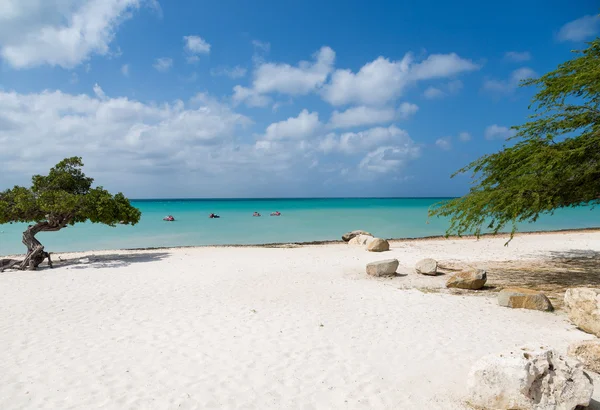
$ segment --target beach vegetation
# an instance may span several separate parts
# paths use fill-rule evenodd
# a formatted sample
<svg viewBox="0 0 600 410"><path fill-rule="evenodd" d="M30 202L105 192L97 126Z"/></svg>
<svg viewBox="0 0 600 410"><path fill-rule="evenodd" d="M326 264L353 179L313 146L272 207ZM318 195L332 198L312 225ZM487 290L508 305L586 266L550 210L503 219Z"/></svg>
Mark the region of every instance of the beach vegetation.
<svg viewBox="0 0 600 410"><path fill-rule="evenodd" d="M453 177L460 174L472 174L471 190L464 196L435 204L429 211L429 216L450 217L450 224L445 235L481 234L487 231L495 234L510 226L511 239L517 229L517 224L523 222L534 222L543 214L550 214L561 208L597 205L600 201L600 38L596 38L585 50L576 50L574 58L559 65L557 69L537 78L528 79L521 82L521 87L535 87L537 90L529 107L533 112L524 124L512 127L514 134L509 140L512 145L507 145L499 152L481 157L455 173Z"/></svg>
<svg viewBox="0 0 600 410"><path fill-rule="evenodd" d="M100 186L92 189L93 178L88 177L82 172L83 163L81 157L71 157L63 160L50 169L48 175L33 175L31 187L17 186L0 192L0 224L11 223L31 223L24 232L22 242L28 249L24 260L0 259L0 269L13 268L35 270L46 258L52 267L50 255L36 237L39 232L58 231L71 225L88 221L113 226L117 224L135 224L140 220L141 212L130 204L129 200L121 193L112 194Z"/></svg>

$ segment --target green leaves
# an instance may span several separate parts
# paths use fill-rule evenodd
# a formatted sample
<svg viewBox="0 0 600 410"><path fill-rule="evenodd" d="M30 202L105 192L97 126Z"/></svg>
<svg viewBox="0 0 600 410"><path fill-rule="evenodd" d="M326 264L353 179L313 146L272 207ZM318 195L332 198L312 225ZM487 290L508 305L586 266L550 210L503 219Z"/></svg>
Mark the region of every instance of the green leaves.
<svg viewBox="0 0 600 410"><path fill-rule="evenodd" d="M530 117L531 121L516 127L515 145L492 155L487 155L471 163L456 174L472 172L473 183L469 193L463 197L437 204L430 209L430 215L451 217L450 224L447 234L474 234L479 236L486 228L495 234L509 224L514 234L517 222L534 221L543 213L549 213L558 208L578 206L584 204L596 204L600 202L600 81L600 39L595 39L580 57L560 65L558 69L539 78L525 81L524 86L534 85L540 88L533 100L532 105L537 112Z"/></svg>
<svg viewBox="0 0 600 410"><path fill-rule="evenodd" d="M39 222L46 221L57 227L63 227L67 225L89 220L95 223L101 223L113 226L120 222L134 225L140 220L141 212L136 208L132 207L128 199L121 193L113 195L101 187L91 188L93 179L85 176L80 167L84 167L80 157L72 157L62 161L52 168L47 176L36 175L32 177L32 188L26 188L18 186L0 193L0 223L21 222Z"/></svg>

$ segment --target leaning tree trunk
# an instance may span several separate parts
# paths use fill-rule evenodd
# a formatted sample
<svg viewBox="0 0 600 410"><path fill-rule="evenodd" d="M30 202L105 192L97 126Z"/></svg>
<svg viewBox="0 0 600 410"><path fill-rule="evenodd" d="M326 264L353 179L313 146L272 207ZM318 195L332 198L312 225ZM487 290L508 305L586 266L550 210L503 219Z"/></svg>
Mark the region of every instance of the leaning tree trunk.
<svg viewBox="0 0 600 410"><path fill-rule="evenodd" d="M52 263L49 252L45 252L44 247L35 237L36 234L42 231L59 231L64 226L48 223L50 222L38 222L37 224L29 226L23 234L22 242L27 248L27 253L25 259L22 261L10 259L4 259L0 260L0 271L7 269L35 270L47 257L48 260L48 264L52 269Z"/></svg>

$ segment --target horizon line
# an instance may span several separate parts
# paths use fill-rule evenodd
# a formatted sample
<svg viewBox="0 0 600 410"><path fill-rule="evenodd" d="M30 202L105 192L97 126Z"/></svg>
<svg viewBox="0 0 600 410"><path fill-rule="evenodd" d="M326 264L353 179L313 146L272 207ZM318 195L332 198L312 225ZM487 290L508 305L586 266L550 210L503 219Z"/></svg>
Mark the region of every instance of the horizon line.
<svg viewBox="0 0 600 410"><path fill-rule="evenodd" d="M304 200L327 199L453 199L459 197L453 196L434 196L412 197L347 197L342 197L223 197L219 198L215 197L214 198L208 197L195 197L151 198L130 198L130 201L147 201L170 200L187 200L191 201L196 200L200 201L205 200L215 201L222 200Z"/></svg>

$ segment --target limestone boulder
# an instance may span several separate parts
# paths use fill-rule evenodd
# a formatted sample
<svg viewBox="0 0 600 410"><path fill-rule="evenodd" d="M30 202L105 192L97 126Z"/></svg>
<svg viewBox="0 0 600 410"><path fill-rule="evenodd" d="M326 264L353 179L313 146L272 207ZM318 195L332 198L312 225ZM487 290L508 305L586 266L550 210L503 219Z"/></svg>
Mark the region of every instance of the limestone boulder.
<svg viewBox="0 0 600 410"><path fill-rule="evenodd" d="M353 245L366 245L371 242L374 238L372 236L366 235L362 235L362 234L356 236L349 241L348 244Z"/></svg>
<svg viewBox="0 0 600 410"><path fill-rule="evenodd" d="M433 276L437 275L438 264L436 260L429 258L418 261L415 266L416 272L420 274Z"/></svg>
<svg viewBox="0 0 600 410"><path fill-rule="evenodd" d="M600 288L571 288L566 291L564 299L566 310L571 321L579 328L584 331L600 337Z"/></svg>
<svg viewBox="0 0 600 410"><path fill-rule="evenodd" d="M485 270L478 269L480 270L466 271L457 273L453 275L447 280L446 285L447 288L456 288L473 290L477 290L483 288L487 280L487 275Z"/></svg>
<svg viewBox="0 0 600 410"><path fill-rule="evenodd" d="M371 252L379 252L388 251L390 248L389 242L387 240L379 238L374 238L374 239L370 241L367 245L367 250Z"/></svg>
<svg viewBox="0 0 600 410"><path fill-rule="evenodd" d="M559 355L554 349L535 347L523 347L502 353L485 356L475 363L471 369L467 380L468 390L468 402L476 408L491 409L572 410L579 406L586 406L590 403L593 392L593 385L589 376L584 373L582 364L577 360Z"/></svg>
<svg viewBox="0 0 600 410"><path fill-rule="evenodd" d="M567 354L583 363L584 368L593 372L600 374L600 340L596 339L597 340L589 340L577 342L574 343L569 346Z"/></svg>
<svg viewBox="0 0 600 410"><path fill-rule="evenodd" d="M498 297L498 305L513 308L519 308L544 311L552 311L553 307L552 304L545 294L534 290L522 288L506 288L499 292Z"/></svg>
<svg viewBox="0 0 600 410"><path fill-rule="evenodd" d="M344 234L343 236L342 234L342 239L343 241L348 242L355 237L359 235L363 235L372 236L372 234L368 232L360 230L356 230Z"/></svg>
<svg viewBox="0 0 600 410"><path fill-rule="evenodd" d="M372 262L366 265L366 271L368 275L380 277L381 276L391 276L395 274L397 269L399 265L399 261L396 259L389 259L380 261Z"/></svg>

